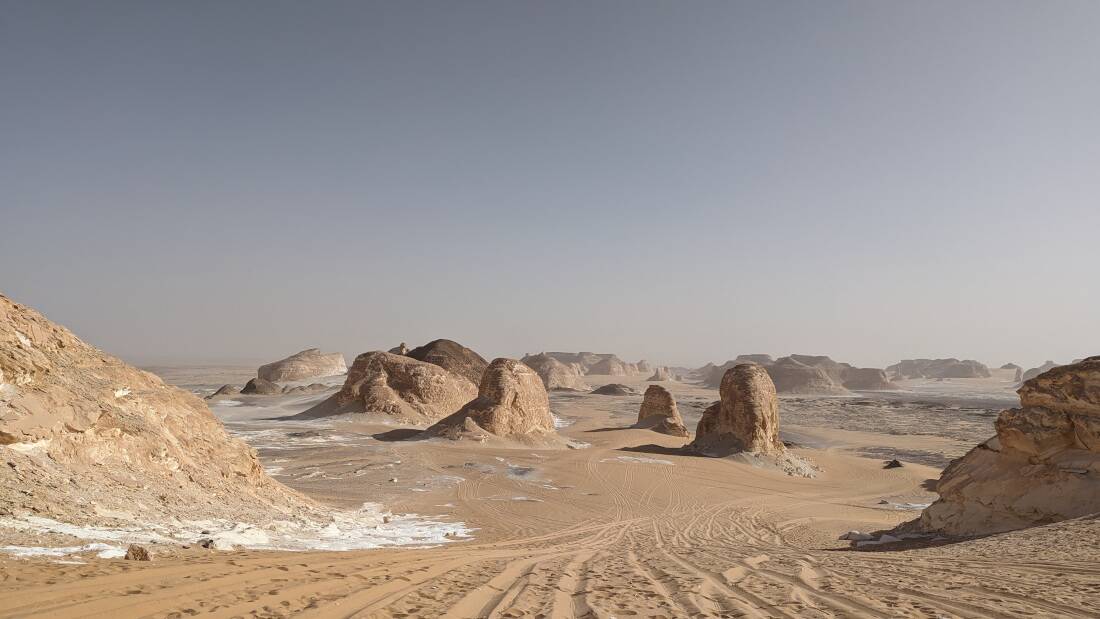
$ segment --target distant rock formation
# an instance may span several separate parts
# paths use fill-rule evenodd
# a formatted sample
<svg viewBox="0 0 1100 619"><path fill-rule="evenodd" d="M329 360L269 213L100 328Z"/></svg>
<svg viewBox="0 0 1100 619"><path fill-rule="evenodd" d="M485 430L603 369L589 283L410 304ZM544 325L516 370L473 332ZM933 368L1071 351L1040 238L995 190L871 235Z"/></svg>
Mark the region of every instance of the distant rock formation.
<svg viewBox="0 0 1100 619"><path fill-rule="evenodd" d="M666 366L658 366L654 372L655 373L646 380L649 382L660 382L671 381L674 379Z"/></svg>
<svg viewBox="0 0 1100 619"><path fill-rule="evenodd" d="M487 361L474 351L461 345L454 341L445 339L439 339L408 351L407 356L417 360L436 365L465 378L475 385L479 385L484 372L488 365Z"/></svg>
<svg viewBox="0 0 1100 619"><path fill-rule="evenodd" d="M578 365L568 365L545 354L527 355L520 361L536 371L542 380L545 388L549 391L556 390L581 391L589 391L590 387L581 377L581 372Z"/></svg>
<svg viewBox="0 0 1100 619"><path fill-rule="evenodd" d="M749 363L737 365L727 371L720 387L721 400L705 410L698 424L694 441L686 448L690 451L710 456L747 455L750 462L773 465L792 475L813 476L813 466L788 452L779 437L779 409L775 386L764 366Z"/></svg>
<svg viewBox="0 0 1100 619"><path fill-rule="evenodd" d="M600 354L588 352L569 353L565 352L547 352L542 354L549 356L567 365L579 367L581 375L631 376L640 373L638 364L627 363L613 354Z"/></svg>
<svg viewBox="0 0 1100 619"><path fill-rule="evenodd" d="M842 370L841 376L843 387L850 390L863 391L883 391L900 389L897 385L888 380L884 370L876 368L861 368L847 367Z"/></svg>
<svg viewBox="0 0 1100 619"><path fill-rule="evenodd" d="M687 437L688 433L673 396L666 388L659 385L650 385L645 392L635 427L651 429L657 432L673 436Z"/></svg>
<svg viewBox="0 0 1100 619"><path fill-rule="evenodd" d="M253 378L247 382L245 386L241 389L240 393L246 395L276 395L282 393L282 387L275 383L261 378Z"/></svg>
<svg viewBox="0 0 1100 619"><path fill-rule="evenodd" d="M636 365L637 373L647 373L653 371L653 366L646 360L640 360Z"/></svg>
<svg viewBox="0 0 1100 619"><path fill-rule="evenodd" d="M250 446L230 436L199 397L163 383L158 377L130 366L88 344L35 311L0 295L0 461L0 512L7 518L48 518L78 526L98 525L118 528L121 515L134 514L134 526L168 522L176 518L263 522L306 513L316 505L266 476Z"/></svg>
<svg viewBox="0 0 1100 619"><path fill-rule="evenodd" d="M847 393L846 389L839 383L839 370L828 365L822 367L807 364L798 360L793 356L781 358L769 366L763 366L772 379L776 390L782 393L801 394L815 394L826 395ZM837 379L833 378L833 373L837 373Z"/></svg>
<svg viewBox="0 0 1100 619"><path fill-rule="evenodd" d="M1023 380L1023 372L1022 368L1017 368L1015 371L1014 381L1018 383L1022 382Z"/></svg>
<svg viewBox="0 0 1100 619"><path fill-rule="evenodd" d="M1001 366L1000 365L1000 369L1005 370L1021 370L1022 367L1014 363L1009 362Z"/></svg>
<svg viewBox="0 0 1100 619"><path fill-rule="evenodd" d="M392 354L403 355L407 355L409 350L405 342L401 342L398 347L391 348L388 352Z"/></svg>
<svg viewBox="0 0 1100 619"><path fill-rule="evenodd" d="M610 395L615 396L632 395L636 394L635 390L625 385L616 383L611 383L598 387L590 393L598 395Z"/></svg>
<svg viewBox="0 0 1100 619"><path fill-rule="evenodd" d="M544 441L556 435L547 393L538 374L528 366L514 359L498 358L491 363L484 373L476 398L464 406L457 412L439 421L424 432L428 436L440 436L453 439L464 438L484 439L495 437L521 441L527 443Z"/></svg>
<svg viewBox="0 0 1100 619"><path fill-rule="evenodd" d="M612 356L598 361L588 368L587 375L625 376L632 374L626 364L616 357Z"/></svg>
<svg viewBox="0 0 1100 619"><path fill-rule="evenodd" d="M1019 390L1021 408L1002 411L996 422L996 435L946 467L936 487L940 499L927 508L916 523L917 529L959 535L977 535L1001 532L1083 516L1100 512L1100 355L1071 365L1055 367L1027 381Z"/></svg>
<svg viewBox="0 0 1100 619"><path fill-rule="evenodd" d="M1022 374L1021 379L1023 381L1028 381L1054 368L1058 367L1060 365L1051 360L1047 360L1045 363L1038 367L1029 369Z"/></svg>
<svg viewBox="0 0 1100 619"><path fill-rule="evenodd" d="M226 384L221 387L212 394L204 398L207 400L218 400L234 396L240 394L240 389L233 385Z"/></svg>
<svg viewBox="0 0 1100 619"><path fill-rule="evenodd" d="M915 379L926 378L930 379L947 378L987 378L991 376L990 370L985 365L973 360L960 360L953 358L945 359L919 359L903 360L896 364L887 367L886 371L892 380L903 379Z"/></svg>
<svg viewBox="0 0 1100 619"><path fill-rule="evenodd" d="M718 389L725 374L728 370L738 365L746 363L755 363L764 366L768 366L775 362L771 355L765 354L743 354L720 365L709 363L696 371L698 376L702 379L704 385L714 389Z"/></svg>
<svg viewBox="0 0 1100 619"><path fill-rule="evenodd" d="M380 351L360 354L355 360L340 391L321 403L301 413L301 417L312 418L347 413L371 412L385 414L410 423L422 423L433 422L452 414L477 396L477 387L464 377L450 372L435 364L423 362L413 358Z"/></svg>
<svg viewBox="0 0 1100 619"><path fill-rule="evenodd" d="M299 352L284 359L261 366L258 370L257 376L262 379L273 382L290 382L343 374L348 370L343 355L339 353L322 353L319 349L311 348Z"/></svg>

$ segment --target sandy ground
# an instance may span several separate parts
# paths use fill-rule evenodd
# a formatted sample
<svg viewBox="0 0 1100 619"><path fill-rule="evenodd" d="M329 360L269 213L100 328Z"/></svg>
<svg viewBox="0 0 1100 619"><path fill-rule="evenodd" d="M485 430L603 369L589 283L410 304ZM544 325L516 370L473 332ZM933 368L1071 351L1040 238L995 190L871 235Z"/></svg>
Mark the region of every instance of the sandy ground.
<svg viewBox="0 0 1100 619"><path fill-rule="evenodd" d="M684 456L674 450L686 441L626 427L635 419L644 377L598 381L638 386L639 396L553 395L553 411L567 425L560 432L591 447L578 450L499 449L461 443L397 441L401 428L357 419L298 422L266 420L305 409L319 396L290 399L236 398L242 404L217 407L228 428L257 447L264 465L279 480L318 499L351 508L367 501L473 527L473 538L436 547L323 553L155 548L149 563L86 558L76 565L49 559L0 559L0 616L9 617L438 617L1100 617L1100 520L1081 520L982 539L903 550L853 551L836 537L849 529L874 532L913 518L936 495L925 489L944 463L990 435L996 411L1014 402L1004 379L908 385L909 394L861 394L847 398L784 398L781 407L784 438L823 469L816 479L793 478L726 460ZM669 382L690 427L717 392L690 385ZM903 469L882 469L883 458L905 460ZM188 374L191 385L225 383Z"/></svg>

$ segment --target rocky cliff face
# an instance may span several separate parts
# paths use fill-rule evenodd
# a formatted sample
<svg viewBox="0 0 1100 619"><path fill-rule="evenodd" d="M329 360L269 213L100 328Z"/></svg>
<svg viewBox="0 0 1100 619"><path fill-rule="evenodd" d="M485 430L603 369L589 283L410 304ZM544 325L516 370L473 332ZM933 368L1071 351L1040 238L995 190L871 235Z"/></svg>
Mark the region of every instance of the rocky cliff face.
<svg viewBox="0 0 1100 619"><path fill-rule="evenodd" d="M941 498L924 511L917 524L920 529L959 535L973 535L1001 532L1100 512L1100 357L1091 357L1078 363L1056 367L1026 382L1019 390L1022 407L1003 411L996 421L996 436L975 448L945 468L936 488Z"/></svg>
<svg viewBox="0 0 1100 619"><path fill-rule="evenodd" d="M96 349L33 310L0 295L0 460L0 513L18 516L36 515L79 525L129 517L151 523L176 518L220 518L257 521L311 511L313 503L267 477L249 446L229 436L201 399Z"/></svg>
<svg viewBox="0 0 1100 619"><path fill-rule="evenodd" d="M478 385L488 364L486 360L474 351L454 341L445 339L439 339L408 351L406 355L414 359L439 366L470 381L473 385Z"/></svg>
<svg viewBox="0 0 1100 619"><path fill-rule="evenodd" d="M322 353L319 349L313 348L296 353L282 360L261 366L258 370L257 376L262 379L273 382L290 382L343 374L348 370L343 355L339 353Z"/></svg>
<svg viewBox="0 0 1100 619"><path fill-rule="evenodd" d="M841 376L843 386L848 390L871 391L896 390L900 387L888 380L885 370L874 368L860 368L848 367L843 369Z"/></svg>
<svg viewBox="0 0 1100 619"><path fill-rule="evenodd" d="M538 442L556 435L548 397L541 378L528 366L514 359L498 358L493 361L485 371L476 398L454 414L440 421L425 431L428 436L442 436L455 439L466 437L483 439L493 437L530 442Z"/></svg>
<svg viewBox="0 0 1100 619"><path fill-rule="evenodd" d="M916 359L904 360L885 369L888 375L893 379L912 379L927 378L931 379L946 378L989 378L991 374L987 366L973 360L960 360L953 358L945 359Z"/></svg>
<svg viewBox="0 0 1100 619"><path fill-rule="evenodd" d="M590 387L581 377L582 373L577 364L567 365L546 354L526 355L521 361L536 371L542 380L545 388L549 390L589 391Z"/></svg>
<svg viewBox="0 0 1100 619"><path fill-rule="evenodd" d="M650 385L644 395L635 427L651 429L664 434L681 437L687 437L688 433L673 396L667 389L659 385Z"/></svg>
<svg viewBox="0 0 1100 619"><path fill-rule="evenodd" d="M341 390L323 402L301 414L306 418L348 413L380 413L411 423L430 423L450 415L477 396L477 387L464 377L450 372L435 364L419 361L410 357L379 351L360 354L354 361Z"/></svg>

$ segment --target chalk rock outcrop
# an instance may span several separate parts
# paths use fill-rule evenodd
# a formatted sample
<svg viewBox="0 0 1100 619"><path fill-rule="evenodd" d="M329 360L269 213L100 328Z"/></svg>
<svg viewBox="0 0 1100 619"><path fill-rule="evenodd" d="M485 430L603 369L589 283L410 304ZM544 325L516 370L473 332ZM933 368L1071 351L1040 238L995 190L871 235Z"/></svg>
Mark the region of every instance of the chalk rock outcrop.
<svg viewBox="0 0 1100 619"><path fill-rule="evenodd" d="M841 374L843 387L850 390L871 391L896 390L900 388L889 380L884 370L876 368L865 368L845 367Z"/></svg>
<svg viewBox="0 0 1100 619"><path fill-rule="evenodd" d="M216 390L213 394L206 396L205 400L220 400L240 394L241 389L233 385L227 384Z"/></svg>
<svg viewBox="0 0 1100 619"><path fill-rule="evenodd" d="M778 435L779 416L776 388L764 367L756 364L739 364L727 371L720 386L721 400L705 410L699 422L692 448L704 453L719 451L744 451L763 454L779 454L786 451Z"/></svg>
<svg viewBox="0 0 1100 619"><path fill-rule="evenodd" d="M737 365L748 363L754 363L765 366L770 365L775 362L771 355L765 354L743 354L720 365L709 363L696 371L698 376L702 379L704 385L711 388L718 389L724 376L727 371Z"/></svg>
<svg viewBox="0 0 1100 619"><path fill-rule="evenodd" d="M666 388L659 385L650 385L644 395L635 427L649 429L672 436L687 437L688 433L673 396Z"/></svg>
<svg viewBox="0 0 1100 619"><path fill-rule="evenodd" d="M474 351L454 341L445 339L438 339L422 346L409 350L406 355L414 359L439 366L470 381L474 385L479 385L484 372L488 365L487 361Z"/></svg>
<svg viewBox="0 0 1100 619"><path fill-rule="evenodd" d="M1021 407L1002 411L996 422L996 436L976 447L945 469L936 487L941 498L925 510L916 524L918 529L958 535L976 535L1000 532L1092 514L1100 512L1100 357L1090 357L1078 363L1053 368L1024 383L1018 391Z"/></svg>
<svg viewBox="0 0 1100 619"><path fill-rule="evenodd" d="M771 365L763 366L771 378L777 391L782 393L801 394L844 394L848 391L832 377L832 373L839 374L839 369L806 364L791 356L781 358Z"/></svg>
<svg viewBox="0 0 1100 619"><path fill-rule="evenodd" d="M289 382L338 375L346 373L347 368L343 355L339 353L323 353L318 349L312 348L301 351L281 360L261 366L258 370L257 376L262 379L273 382Z"/></svg>
<svg viewBox="0 0 1100 619"><path fill-rule="evenodd" d="M526 355L521 361L536 371L548 391L556 390L579 391L587 392L590 388L581 377L581 371L576 364L568 365L546 354L539 354L535 355Z"/></svg>
<svg viewBox="0 0 1100 619"><path fill-rule="evenodd" d="M903 360L896 364L887 367L886 371L892 380L928 378L932 379L947 378L989 378L991 374L987 366L977 361L971 360L960 360L953 358L945 359L917 359Z"/></svg>
<svg viewBox="0 0 1100 619"><path fill-rule="evenodd" d="M652 376L647 379L648 382L659 382L672 381L673 379L672 375L666 366L661 366L656 368Z"/></svg>
<svg viewBox="0 0 1100 619"><path fill-rule="evenodd" d="M610 384L603 385L591 391L592 394L617 396L632 395L636 394L635 390L630 387L629 386L617 383L608 383Z"/></svg>
<svg viewBox="0 0 1100 619"><path fill-rule="evenodd" d="M240 393L246 395L276 395L282 393L282 387L270 381L258 377L249 380L241 390Z"/></svg>
<svg viewBox="0 0 1100 619"><path fill-rule="evenodd" d="M340 391L324 401L300 414L305 419L347 413L379 413L412 423L431 423L452 414L477 396L477 388L472 382L437 365L408 357L380 351L360 354L355 360Z"/></svg>
<svg viewBox="0 0 1100 619"><path fill-rule="evenodd" d="M1038 367L1029 369L1023 372L1021 379L1023 381L1031 380L1041 374L1059 366L1060 365L1051 360L1047 360L1045 363Z"/></svg>
<svg viewBox="0 0 1100 619"><path fill-rule="evenodd" d="M539 442L556 436L553 417L550 411L548 396L541 379L535 371L523 363L514 359L498 358L493 361L485 371L476 397L457 412L436 423L424 432L429 436L441 436L454 439L465 437L479 439L496 437L527 442Z"/></svg>
<svg viewBox="0 0 1100 619"><path fill-rule="evenodd" d="M0 295L0 461L0 512L10 517L45 517L76 525L101 524L117 526L122 515L131 514L142 523L166 522L177 517L261 522L310 510L313 503L266 476L251 447L230 436L198 396L164 384L158 377L130 366L89 345L35 311Z"/></svg>

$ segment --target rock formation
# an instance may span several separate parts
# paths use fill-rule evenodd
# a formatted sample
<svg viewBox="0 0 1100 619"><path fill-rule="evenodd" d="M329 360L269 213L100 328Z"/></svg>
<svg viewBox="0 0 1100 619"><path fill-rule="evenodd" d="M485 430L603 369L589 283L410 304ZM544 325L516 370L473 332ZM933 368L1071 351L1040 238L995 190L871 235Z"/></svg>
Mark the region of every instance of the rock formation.
<svg viewBox="0 0 1100 619"><path fill-rule="evenodd" d="M391 348L388 352L392 354L403 355L407 355L409 350L405 342L401 342L398 347Z"/></svg>
<svg viewBox="0 0 1100 619"><path fill-rule="evenodd" d="M624 362L616 357L613 356L601 359L587 369L586 375L628 376L632 373Z"/></svg>
<svg viewBox="0 0 1100 619"><path fill-rule="evenodd" d="M764 454L779 454L784 452L784 447L778 436L778 403L775 386L764 367L756 364L739 364L727 371L720 386L721 400L705 410L697 428L695 440L691 445L695 450L705 453L727 451L750 452Z"/></svg>
<svg viewBox="0 0 1100 619"><path fill-rule="evenodd" d="M688 433L673 396L666 388L659 385L650 385L644 395L635 427L651 429L664 434L681 437L687 437Z"/></svg>
<svg viewBox="0 0 1100 619"><path fill-rule="evenodd" d="M526 355L521 361L536 371L542 380L545 388L549 391L554 390L589 391L590 387L582 380L579 365L568 365L546 354L537 355Z"/></svg>
<svg viewBox="0 0 1100 619"><path fill-rule="evenodd" d="M1001 366L1000 365L1000 369L1005 370L1017 370L1022 369L1022 367L1014 363L1009 362Z"/></svg>
<svg viewBox="0 0 1100 619"><path fill-rule="evenodd" d="M598 387L590 393L598 395L610 395L615 396L632 395L636 394L635 390L625 385L617 383L611 383Z"/></svg>
<svg viewBox="0 0 1100 619"><path fill-rule="evenodd" d="M475 352L451 340L439 339L424 345L408 351L407 356L420 361L436 365L467 379L474 385L479 385L484 372L488 365L487 361Z"/></svg>
<svg viewBox="0 0 1100 619"><path fill-rule="evenodd" d="M654 370L652 365L646 360L641 360L636 364L636 368L639 373L647 373Z"/></svg>
<svg viewBox="0 0 1100 619"><path fill-rule="evenodd" d="M491 363L484 373L476 398L465 405L457 412L436 423L425 431L426 436L440 436L455 439L464 437L482 439L495 437L528 442L541 442L556 436L553 417L550 411L548 396L541 379L535 371L528 366L514 359L498 358Z"/></svg>
<svg viewBox="0 0 1100 619"><path fill-rule="evenodd" d="M582 375L628 376L640 373L638 364L626 363L614 354L600 354L589 352L568 353L564 352L547 352L542 354L553 358L567 365L578 367Z"/></svg>
<svg viewBox="0 0 1100 619"><path fill-rule="evenodd" d="M283 388L283 394L290 395L298 395L319 393L329 389L329 386L319 383L312 383L308 385L289 386Z"/></svg>
<svg viewBox="0 0 1100 619"><path fill-rule="evenodd" d="M206 396L205 400L218 400L234 396L240 394L240 389L233 385L226 384L216 390L213 394Z"/></svg>
<svg viewBox="0 0 1100 619"><path fill-rule="evenodd" d="M301 413L301 417L310 418L346 413L368 412L385 414L410 423L431 423L452 414L477 396L477 387L466 378L448 371L437 365L420 361L413 358L380 351L360 354L355 360L340 391L321 403Z"/></svg>
<svg viewBox="0 0 1100 619"><path fill-rule="evenodd" d="M836 380L831 376L831 372L839 373L839 369L806 364L792 357L782 357L771 365L763 366L772 379L776 390L782 393L801 394L817 394L826 395L847 393L846 389Z"/></svg>
<svg viewBox="0 0 1100 619"><path fill-rule="evenodd" d="M276 395L282 393L282 387L270 381L260 378L253 378L241 389L240 393L246 395Z"/></svg>
<svg viewBox="0 0 1100 619"><path fill-rule="evenodd" d="M281 360L261 366L258 370L257 376L262 379L273 382L290 382L343 374L348 370L342 353L323 353L318 349L312 348L301 351Z"/></svg>
<svg viewBox="0 0 1100 619"><path fill-rule="evenodd" d="M696 371L702 380L704 385L714 389L718 389L724 376L727 371L737 365L748 363L754 363L765 366L770 365L776 361L769 355L765 354L743 354L720 365L710 363Z"/></svg>
<svg viewBox="0 0 1100 619"><path fill-rule="evenodd" d="M89 345L35 311L0 295L0 461L0 513L17 518L33 515L78 525L118 523L127 514L132 514L135 523L165 522L177 517L258 522L308 511L313 503L267 477L251 448L230 436L200 398L188 392L164 384L158 377L130 366Z"/></svg>
<svg viewBox="0 0 1100 619"><path fill-rule="evenodd" d="M950 378L989 378L991 374L987 366L973 360L960 360L953 358L945 359L919 359L903 360L896 364L887 367L886 371L892 380L903 379L916 379L925 378L929 379Z"/></svg>
<svg viewBox="0 0 1100 619"><path fill-rule="evenodd" d="M672 381L673 378L669 370L666 366L661 366L656 368L653 375L648 378L647 381L652 382L657 382Z"/></svg>
<svg viewBox="0 0 1100 619"><path fill-rule="evenodd" d="M843 387L850 390L865 391L872 391L895 390L900 389L897 385L889 381L884 370L876 368L864 368L844 367L841 374Z"/></svg>
<svg viewBox="0 0 1100 619"><path fill-rule="evenodd" d="M1060 365L1051 360L1047 360L1045 363L1038 367L1029 369L1024 372L1021 377L1021 381L1027 381L1038 376L1039 375L1059 366Z"/></svg>
<svg viewBox="0 0 1100 619"><path fill-rule="evenodd" d="M1100 512L1100 357L1090 357L1078 363L1053 368L1025 382L1018 391L1021 407L1002 411L996 422L996 436L976 447L945 469L936 487L941 498L924 511L916 524L917 529L959 535L976 535L1000 532L1092 514Z"/></svg>

